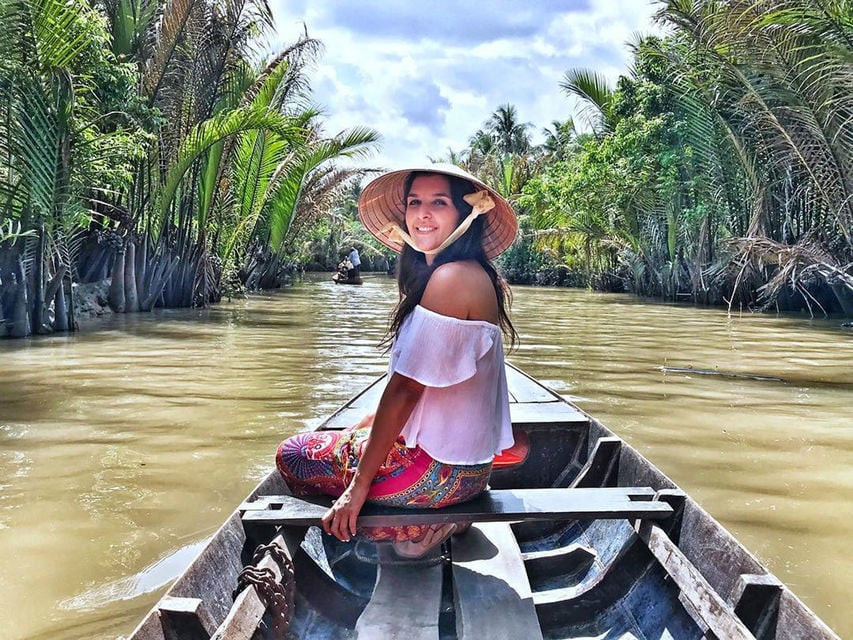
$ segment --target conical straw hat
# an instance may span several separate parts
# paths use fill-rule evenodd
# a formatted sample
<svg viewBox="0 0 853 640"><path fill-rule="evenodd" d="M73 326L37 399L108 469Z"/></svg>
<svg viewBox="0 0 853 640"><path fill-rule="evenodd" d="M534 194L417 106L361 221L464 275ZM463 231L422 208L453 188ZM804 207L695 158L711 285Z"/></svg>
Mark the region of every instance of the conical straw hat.
<svg viewBox="0 0 853 640"><path fill-rule="evenodd" d="M428 172L457 177L469 181L477 191L486 190L495 202L494 208L482 214L484 220L483 247L487 258L492 259L507 249L514 241L518 228L516 216L510 204L493 189L462 169L452 164L433 164L425 166L392 171L375 178L363 190L358 203L359 217L369 232L383 244L398 253L402 251L403 243L396 235L388 232L390 222L405 230L405 214L404 191L406 179L414 172Z"/></svg>

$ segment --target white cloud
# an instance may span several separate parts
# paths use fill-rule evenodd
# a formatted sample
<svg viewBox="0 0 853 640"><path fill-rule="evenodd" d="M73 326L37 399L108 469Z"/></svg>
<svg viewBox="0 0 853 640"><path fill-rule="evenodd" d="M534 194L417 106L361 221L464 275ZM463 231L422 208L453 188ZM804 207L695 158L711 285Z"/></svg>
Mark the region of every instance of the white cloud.
<svg viewBox="0 0 853 640"><path fill-rule="evenodd" d="M391 166L422 163L428 157L443 157L449 148L460 151L500 104L514 104L522 121L533 123L536 134L554 120L575 116L578 111L558 85L567 69L581 67L597 70L614 82L626 70L631 57L626 44L635 32L660 32L650 19L657 7L646 0L553 0L549 1L489 0L472 1L434 0L424 3L407 0L271 0L278 30L277 49L294 41L307 28L309 35L322 41L326 51L311 76L314 100L324 108L328 130L334 132L353 126L370 126L383 136L382 150L368 165Z"/></svg>

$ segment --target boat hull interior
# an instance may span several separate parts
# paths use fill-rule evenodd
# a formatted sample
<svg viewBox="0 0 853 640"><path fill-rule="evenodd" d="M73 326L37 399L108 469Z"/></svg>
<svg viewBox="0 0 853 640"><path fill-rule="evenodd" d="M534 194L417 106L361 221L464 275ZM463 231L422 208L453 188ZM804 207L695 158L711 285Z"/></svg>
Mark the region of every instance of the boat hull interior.
<svg viewBox="0 0 853 640"><path fill-rule="evenodd" d="M527 520L472 528L467 534L451 538L438 557L407 563L391 559L385 549L366 540L342 544L314 527L284 527L244 522L236 510L189 569L171 588L167 596L203 601L208 624L198 637L211 637L231 612L238 575L251 560L254 547L280 535L293 562L296 588L288 638L322 640L394 636L395 625L408 630L405 638L479 638L490 625L492 637L519 638L696 639L714 637L834 639L838 637L707 513L655 467L603 425L518 370L508 366L514 429L529 439L529 451L521 464L493 470L490 489L650 487L674 508L671 517L651 523L619 518L592 520ZM383 386L382 379L327 420L320 428L342 428L373 409ZM156 606L132 636L133 640L164 640L172 636L178 617ZM488 610L491 597L501 603L507 589L530 614L527 618ZM247 498L290 493L278 474L273 471ZM372 604L385 580L399 580L387 602ZM510 580L498 578L488 563L499 560L514 569ZM493 548L492 558L470 560L471 548ZM475 593L482 616L465 608L472 588ZM263 622L251 638L273 637ZM423 622L407 616L423 616L422 607L435 611Z"/></svg>

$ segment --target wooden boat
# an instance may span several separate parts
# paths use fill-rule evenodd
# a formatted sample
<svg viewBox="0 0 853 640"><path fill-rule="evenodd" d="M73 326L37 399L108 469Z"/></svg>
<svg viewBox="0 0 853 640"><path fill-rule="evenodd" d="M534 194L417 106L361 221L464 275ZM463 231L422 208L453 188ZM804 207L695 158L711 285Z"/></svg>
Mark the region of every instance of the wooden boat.
<svg viewBox="0 0 853 640"><path fill-rule="evenodd" d="M472 520L476 523L464 535L455 536L431 557L413 562L396 557L386 545L337 542L314 526L326 507L292 497L275 470L253 491L133 633L132 640L286 637L296 639L402 638L427 639L534 638L827 639L838 637L729 533L655 467L603 425L516 368L507 366L512 418L518 446L492 473L489 492L471 502L440 510L364 508L361 524ZM330 417L319 429L342 429L374 410L385 383L382 377ZM274 604L268 610L258 593L271 585L251 586L231 597L244 566L255 561L291 589L265 596ZM287 634L271 626L287 618ZM267 545L274 540L282 551L271 554Z"/></svg>
<svg viewBox="0 0 853 640"><path fill-rule="evenodd" d="M359 285L363 284L363 280L360 276L352 277L345 275L340 272L336 272L331 279L337 284Z"/></svg>

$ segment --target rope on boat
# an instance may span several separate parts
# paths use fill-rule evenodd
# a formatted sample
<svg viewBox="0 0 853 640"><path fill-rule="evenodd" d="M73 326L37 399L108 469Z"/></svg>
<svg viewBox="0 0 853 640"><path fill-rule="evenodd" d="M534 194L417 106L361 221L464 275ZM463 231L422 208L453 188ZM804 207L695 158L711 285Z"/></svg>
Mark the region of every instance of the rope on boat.
<svg viewBox="0 0 853 640"><path fill-rule="evenodd" d="M283 638L290 625L294 610L295 578L293 563L279 543L273 542L267 545L259 545L254 552L251 565L246 566L238 577L238 584L232 595L234 599L249 585L253 585L259 597L267 608L271 618L271 628L275 638ZM267 553L275 560L281 570L282 578L281 582L277 581L275 572L267 567L260 569L257 565Z"/></svg>

